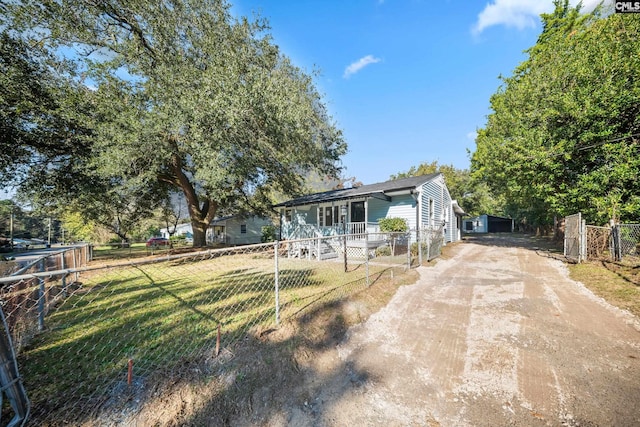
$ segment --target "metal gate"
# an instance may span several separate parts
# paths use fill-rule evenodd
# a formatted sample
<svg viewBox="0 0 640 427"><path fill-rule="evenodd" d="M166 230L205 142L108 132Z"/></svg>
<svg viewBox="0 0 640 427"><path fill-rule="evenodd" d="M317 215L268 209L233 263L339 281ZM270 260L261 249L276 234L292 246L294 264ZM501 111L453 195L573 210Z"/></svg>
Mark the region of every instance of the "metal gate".
<svg viewBox="0 0 640 427"><path fill-rule="evenodd" d="M564 256L569 259L580 262L586 259L586 224L584 220L582 220L581 213L576 214L565 217Z"/></svg>

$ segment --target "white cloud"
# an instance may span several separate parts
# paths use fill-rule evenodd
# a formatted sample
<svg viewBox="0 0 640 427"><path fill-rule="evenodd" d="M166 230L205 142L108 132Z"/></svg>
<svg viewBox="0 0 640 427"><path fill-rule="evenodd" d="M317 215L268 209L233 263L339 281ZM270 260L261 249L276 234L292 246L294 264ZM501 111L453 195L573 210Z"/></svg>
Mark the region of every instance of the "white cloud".
<svg viewBox="0 0 640 427"><path fill-rule="evenodd" d="M368 55L364 57L346 67L346 68L342 77L347 78L354 74L358 72L365 67L371 64L377 63L381 61L381 59L377 58L372 55Z"/></svg>
<svg viewBox="0 0 640 427"><path fill-rule="evenodd" d="M468 133L467 132L466 138L470 140L475 141L477 137L477 131L473 131Z"/></svg>
<svg viewBox="0 0 640 427"><path fill-rule="evenodd" d="M554 7L552 0L495 0L491 3L486 5L479 15L477 21L472 28L472 33L476 35L479 34L487 28L497 25L503 25L507 27L514 27L520 30L535 27L539 22L539 14L552 12ZM582 10L587 11L593 10L601 0L582 0L583 6ZM571 5L575 6L580 0L570 0Z"/></svg>

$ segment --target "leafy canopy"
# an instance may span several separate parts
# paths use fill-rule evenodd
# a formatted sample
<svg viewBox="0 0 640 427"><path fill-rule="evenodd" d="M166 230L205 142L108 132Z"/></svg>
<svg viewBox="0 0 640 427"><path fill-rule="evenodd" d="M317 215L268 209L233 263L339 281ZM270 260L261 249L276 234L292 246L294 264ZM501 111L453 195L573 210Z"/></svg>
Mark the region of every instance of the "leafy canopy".
<svg viewBox="0 0 640 427"><path fill-rule="evenodd" d="M311 169L328 176L339 176L339 158L347 151L341 133L332 122L311 77L293 65L272 42L265 22L233 18L224 0L126 0L45 2L27 0L10 6L14 26L22 29L24 34L56 47L62 45L75 49L84 69L96 89L92 96L93 109L90 124L94 132L90 170L104 179L114 180L128 188L151 189L159 184L179 189L185 195L194 232L194 245L203 245L206 227L217 214L266 211L271 203L270 195L276 193L295 195L303 189L303 178Z"/></svg>
<svg viewBox="0 0 640 427"><path fill-rule="evenodd" d="M605 13L599 8L592 13L582 14L579 7L571 8L566 0L555 2L555 12L542 16L543 30L536 45L529 49L529 58L516 69L511 77L503 78L503 85L491 98L491 112L485 127L478 131L477 148L472 157L472 172L475 180L486 183L494 194L504 199L509 214L533 225L551 224L555 215L563 216L581 211L590 222L606 223L612 216L624 220L637 220L640 216L640 159L637 140L640 133L640 45L637 41L640 34L640 22L635 16Z"/></svg>

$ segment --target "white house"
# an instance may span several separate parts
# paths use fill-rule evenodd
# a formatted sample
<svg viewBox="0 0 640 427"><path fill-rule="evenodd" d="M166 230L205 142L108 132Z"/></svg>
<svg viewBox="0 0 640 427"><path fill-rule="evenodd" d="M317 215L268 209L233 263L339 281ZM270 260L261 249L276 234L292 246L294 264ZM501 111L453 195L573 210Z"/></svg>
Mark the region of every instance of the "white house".
<svg viewBox="0 0 640 427"><path fill-rule="evenodd" d="M267 218L256 216L250 216L246 217L238 216L229 216L213 220L207 232L207 243L222 243L230 245L241 245L261 243L262 235L262 227L272 225L272 221Z"/></svg>
<svg viewBox="0 0 640 427"><path fill-rule="evenodd" d="M442 228L445 242L451 242L460 240L461 219L464 212L451 197L447 188L444 177L440 172L427 175L394 180L375 184L311 194L281 203L273 206L280 211L282 239L292 239L323 236L342 233L353 234L379 231L378 220L382 218L400 217L405 219L411 231L414 242L419 228Z"/></svg>

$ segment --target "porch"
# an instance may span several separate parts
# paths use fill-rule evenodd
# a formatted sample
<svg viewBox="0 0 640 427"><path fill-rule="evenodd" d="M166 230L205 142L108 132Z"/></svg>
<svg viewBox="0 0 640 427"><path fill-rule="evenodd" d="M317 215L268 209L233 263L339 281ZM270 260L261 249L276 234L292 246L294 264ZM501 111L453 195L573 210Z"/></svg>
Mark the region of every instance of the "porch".
<svg viewBox="0 0 640 427"><path fill-rule="evenodd" d="M358 259L373 258L376 249L389 244L388 233L381 233L378 223L362 223L337 224L329 227L323 227L311 224L298 225L288 230L284 226L283 230L282 239L290 241L289 246L289 256L320 260L345 257L345 249L348 258Z"/></svg>
<svg viewBox="0 0 640 427"><path fill-rule="evenodd" d="M297 224L287 223L282 225L282 239L287 240L306 239L320 237L326 237L343 235L347 235L348 240L364 240L364 235L369 234L380 233L379 223L375 222L353 222L344 224L335 224L331 226L319 226L315 224Z"/></svg>

